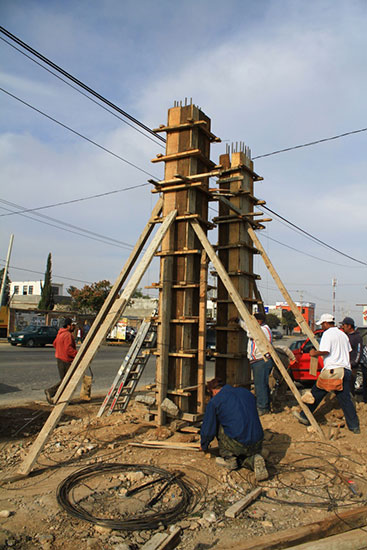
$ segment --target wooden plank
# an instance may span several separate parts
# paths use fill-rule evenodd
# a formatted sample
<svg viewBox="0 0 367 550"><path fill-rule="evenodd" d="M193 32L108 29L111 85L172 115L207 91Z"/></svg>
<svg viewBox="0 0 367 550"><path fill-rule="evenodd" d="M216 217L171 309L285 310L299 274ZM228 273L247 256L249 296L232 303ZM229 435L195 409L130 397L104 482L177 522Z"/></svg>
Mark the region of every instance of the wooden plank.
<svg viewBox="0 0 367 550"><path fill-rule="evenodd" d="M318 366L318 357L310 357L310 362L309 373L314 376L317 376Z"/></svg>
<svg viewBox="0 0 367 550"><path fill-rule="evenodd" d="M181 528L179 527L174 527L172 531L170 533L157 549L158 550L171 550L177 546L180 541Z"/></svg>
<svg viewBox="0 0 367 550"><path fill-rule="evenodd" d="M258 487L252 491L245 497L228 508L225 512L225 516L230 518L234 518L238 515L250 504L260 495L262 491L262 487Z"/></svg>
<svg viewBox="0 0 367 550"><path fill-rule="evenodd" d="M166 418L166 413L159 407L167 395L168 379L169 357L170 325L172 294L173 266L173 257L166 257L161 260L162 280L162 287L159 304L159 308L161 313L160 323L158 327L157 344L157 348L158 356L156 366L156 377L158 388L157 400L159 413L157 420L159 426L164 425Z"/></svg>
<svg viewBox="0 0 367 550"><path fill-rule="evenodd" d="M144 443L130 442L129 446L145 448L156 449L167 449L167 446L166 446L162 444L163 442L158 443L154 445L148 445ZM198 452L200 451L200 447L191 447L187 445L186 446L176 445L171 444L173 445L169 446L170 450L174 450L187 451Z"/></svg>
<svg viewBox="0 0 367 550"><path fill-rule="evenodd" d="M229 544L224 544L221 542L217 548L221 550L279 550L292 547L292 545L313 541L326 537L363 527L367 524L367 506L363 506L344 512L332 513L322 520L309 524L259 537L254 537L243 543Z"/></svg>
<svg viewBox="0 0 367 550"><path fill-rule="evenodd" d="M20 467L19 473L26 475L30 472L38 456L52 431L57 424L64 410L67 406L80 380L111 327L119 317L121 313L126 306L144 274L164 236L172 224L176 215L177 211L175 210L168 215L152 240L136 269L133 275L127 284L121 295L112 305L106 315L104 320L98 330L92 343L81 360L78 366L61 396L59 403L55 406L38 436L32 445L28 454Z"/></svg>
<svg viewBox="0 0 367 550"><path fill-rule="evenodd" d="M155 227L152 222L157 215L159 215L162 209L163 201L161 198L157 203L152 212L149 220L141 234L128 259L113 286L103 305L97 315L87 335L78 351L78 353L68 371L66 375L62 381L54 398L56 404L64 389L88 348L91 344L101 324L105 318L110 308L116 299L122 287L147 241Z"/></svg>
<svg viewBox="0 0 367 550"><path fill-rule="evenodd" d="M164 440L163 441L159 440L143 440L141 443L147 446L161 445L161 446L169 448L173 446L178 447L183 447L195 448L199 449L200 447L200 443L198 442L183 442Z"/></svg>
<svg viewBox="0 0 367 550"><path fill-rule="evenodd" d="M168 534L164 533L155 533L141 548L141 550L158 550L158 549L166 539Z"/></svg>
<svg viewBox="0 0 367 550"><path fill-rule="evenodd" d="M200 270L199 304L198 344L198 380L197 403L197 410L200 414L205 412L205 394L206 372L206 328L207 306L207 283L208 263L208 259L205 251L203 250L201 255Z"/></svg>
<svg viewBox="0 0 367 550"><path fill-rule="evenodd" d="M274 348L267 339L259 324L248 311L243 302L240 296L234 287L222 264L197 221L193 220L191 223L198 237L223 283L224 284L240 315L245 322L250 332L252 338L254 339L259 350L265 359L270 355L275 363L307 418L317 433L319 434L320 438L325 439L325 436L308 407L302 401L301 395L287 371Z"/></svg>
<svg viewBox="0 0 367 550"><path fill-rule="evenodd" d="M294 314L298 324L304 333L309 337L316 349L318 349L318 343L312 331L305 320L289 294L280 278L255 232L252 227L248 227L247 231L252 240L259 251L266 266L273 277L284 298ZM218 199L239 215L243 215L244 214L229 201L222 196Z"/></svg>
<svg viewBox="0 0 367 550"><path fill-rule="evenodd" d="M366 550L367 548L366 530L358 529L335 535L313 542L308 542L297 546L293 546L288 550Z"/></svg>

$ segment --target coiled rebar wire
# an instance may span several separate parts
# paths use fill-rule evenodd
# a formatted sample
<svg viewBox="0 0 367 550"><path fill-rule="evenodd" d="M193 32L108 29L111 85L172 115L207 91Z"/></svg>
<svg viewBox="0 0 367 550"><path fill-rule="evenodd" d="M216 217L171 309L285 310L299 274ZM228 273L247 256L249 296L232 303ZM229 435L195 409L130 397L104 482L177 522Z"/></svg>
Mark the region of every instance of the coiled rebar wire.
<svg viewBox="0 0 367 550"><path fill-rule="evenodd" d="M57 489L57 500L60 506L73 516L92 523L116 530L134 530L155 529L161 524L167 525L176 521L187 513L192 507L195 499L190 486L178 477L172 478L172 472L153 466L139 464L103 463L93 465L79 470L73 473L60 483ZM110 519L94 516L77 503L73 502L70 498L70 493L75 487L89 478L94 477L103 473L110 473L123 472L126 471L139 471L149 474L159 474L162 478L168 482L172 481L172 485L178 486L181 490L182 495L180 501L173 507L167 511L159 512L148 510L145 516L135 515L125 520Z"/></svg>

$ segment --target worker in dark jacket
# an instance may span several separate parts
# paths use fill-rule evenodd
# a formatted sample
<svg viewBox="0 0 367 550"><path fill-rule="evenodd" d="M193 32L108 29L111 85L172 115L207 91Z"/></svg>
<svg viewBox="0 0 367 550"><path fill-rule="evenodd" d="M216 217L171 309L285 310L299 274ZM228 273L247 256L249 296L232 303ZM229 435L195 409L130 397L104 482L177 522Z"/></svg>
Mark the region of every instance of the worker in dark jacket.
<svg viewBox="0 0 367 550"><path fill-rule="evenodd" d="M362 337L355 329L355 325L354 320L350 317L345 317L341 323L340 328L347 334L352 349L350 353L350 361L352 373L351 382L351 391L352 395L355 395L355 385L357 370L360 364L363 345Z"/></svg>
<svg viewBox="0 0 367 550"><path fill-rule="evenodd" d="M207 406L204 417L201 430L201 450L206 451L211 441L217 437L221 459L216 461L231 470L244 466L254 471L257 480L267 479L268 475L264 460L261 454L263 438L263 431L256 406L256 400L252 393L246 389L240 387L236 388L224 383L217 377L207 383L207 389L212 397Z"/></svg>
<svg viewBox="0 0 367 550"><path fill-rule="evenodd" d="M64 322L63 327L59 329L58 333L53 343L55 350L55 356L57 360L57 364L60 377L60 382L50 388L45 390L46 398L49 403L53 405L53 398L57 391L73 360L77 353L74 336L73 335L75 325L70 318L66 318Z"/></svg>

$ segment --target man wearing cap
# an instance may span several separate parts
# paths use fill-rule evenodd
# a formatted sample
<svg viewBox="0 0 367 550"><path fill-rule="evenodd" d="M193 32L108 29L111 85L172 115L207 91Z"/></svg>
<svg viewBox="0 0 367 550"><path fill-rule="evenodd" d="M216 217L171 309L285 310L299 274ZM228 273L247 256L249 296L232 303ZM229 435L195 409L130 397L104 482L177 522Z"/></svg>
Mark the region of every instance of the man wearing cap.
<svg viewBox="0 0 367 550"><path fill-rule="evenodd" d="M354 320L350 317L345 317L341 323L340 327L343 332L348 336L350 344L352 349L350 353L350 361L352 374L351 381L351 392L354 397L355 391L356 372L360 362L361 358L363 343L361 335L355 330L355 325Z"/></svg>
<svg viewBox="0 0 367 550"><path fill-rule="evenodd" d="M267 479L268 475L264 459L261 454L263 439L264 435L257 410L255 396L248 390L241 387L233 387L228 384L224 384L220 378L215 378L207 383L207 390L211 397L206 409L201 429L201 450L206 451L211 441L217 436L220 457L216 461L231 471L243 466L253 470L258 481Z"/></svg>
<svg viewBox="0 0 367 550"><path fill-rule="evenodd" d="M53 404L53 398L57 391L73 360L77 353L74 336L72 334L75 328L75 325L70 318L66 318L64 322L63 327L59 329L58 333L53 343L55 350L55 356L57 360L57 364L60 377L60 382L50 388L45 390L46 399L51 404Z"/></svg>
<svg viewBox="0 0 367 550"><path fill-rule="evenodd" d="M323 356L324 365L317 381L311 390L314 401L312 404L307 404L311 412L315 410L328 392L329 391L335 391L336 396L343 411L349 430L356 434L360 434L359 420L356 413L355 407L352 401L350 391L350 386L352 375L350 364L350 354L351 348L348 337L345 333L335 326L335 320L333 315L324 313L316 324L321 326L324 331L320 343L318 351L313 348L310 352L310 356L315 357ZM309 421L303 412L294 411L294 415L302 424L309 425ZM337 389L331 389L333 383Z"/></svg>

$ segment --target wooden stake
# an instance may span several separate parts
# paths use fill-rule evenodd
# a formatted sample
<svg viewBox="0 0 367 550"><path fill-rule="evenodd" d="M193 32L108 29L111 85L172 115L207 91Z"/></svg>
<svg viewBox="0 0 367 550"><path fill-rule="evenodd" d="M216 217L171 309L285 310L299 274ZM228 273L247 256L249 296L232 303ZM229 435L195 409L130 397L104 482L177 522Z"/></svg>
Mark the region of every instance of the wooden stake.
<svg viewBox="0 0 367 550"><path fill-rule="evenodd" d="M319 349L319 344L314 334L289 294L264 249L253 228L248 226L247 231L256 247L260 252L266 266L273 277L278 287L293 313L294 313L296 320L302 331L311 341L316 349ZM229 201L223 197L218 197L220 202L225 204L235 212L241 216L245 215Z"/></svg>
<svg viewBox="0 0 367 550"><path fill-rule="evenodd" d="M58 422L64 410L67 406L81 378L91 362L95 354L113 323L114 324L129 301L144 274L164 236L172 224L176 215L177 211L173 210L165 219L153 239L143 256L134 273L121 295L110 307L91 344L80 361L63 393L59 402L54 408L38 436L31 447L29 452L19 469L19 473L23 475L28 475L48 438Z"/></svg>
<svg viewBox="0 0 367 550"><path fill-rule="evenodd" d="M76 369L92 342L113 303L114 303L122 287L154 228L153 220L159 215L162 209L163 201L161 198L157 203L152 212L149 220L123 268L115 282L108 296L96 317L89 331L67 373L63 379L54 398L54 402L57 403L61 394L65 388L73 373Z"/></svg>
<svg viewBox="0 0 367 550"><path fill-rule="evenodd" d="M212 246L197 221L193 220L191 223L193 228L204 248L223 283L227 289L229 295L233 301L240 315L245 322L250 332L251 336L255 341L258 348L265 360L270 355L283 376L297 401L312 426L322 439L325 439L323 432L309 409L302 401L300 393L288 373L274 348L267 339L260 326L253 316L249 313L240 296L234 287L222 264L216 255Z"/></svg>

